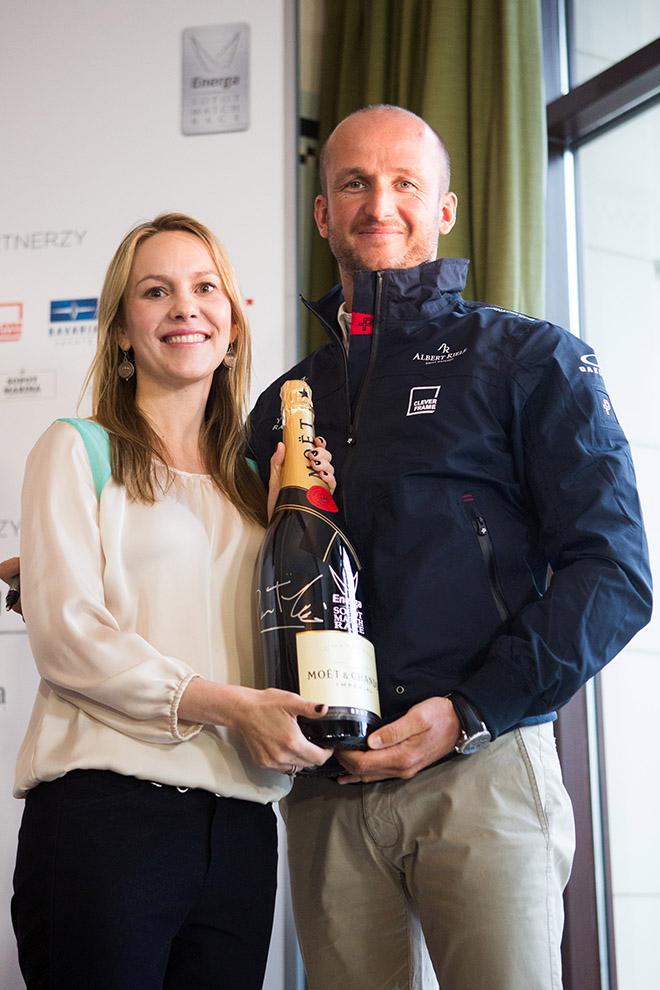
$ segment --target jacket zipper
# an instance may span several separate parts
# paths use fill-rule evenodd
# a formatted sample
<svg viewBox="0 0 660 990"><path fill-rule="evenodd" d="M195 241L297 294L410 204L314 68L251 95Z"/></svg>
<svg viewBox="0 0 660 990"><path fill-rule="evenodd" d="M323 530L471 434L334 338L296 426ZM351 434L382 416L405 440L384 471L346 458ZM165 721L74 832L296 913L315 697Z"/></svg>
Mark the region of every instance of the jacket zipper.
<svg viewBox="0 0 660 990"><path fill-rule="evenodd" d="M372 344L365 376L361 387L355 414L347 440L347 444L351 447L355 443L359 418L368 384L373 370L379 336L380 313L381 307L383 280L383 271L376 271L376 277L377 281L375 302L374 321L372 331ZM348 375L347 370L346 381L346 389L350 407L350 393Z"/></svg>
<svg viewBox="0 0 660 990"><path fill-rule="evenodd" d="M508 622L512 617L505 600L497 570L495 552L487 523L474 504L474 498L470 495L463 495L463 503L468 507L472 525L476 533L479 547L485 563L492 597L500 618L504 622Z"/></svg>
<svg viewBox="0 0 660 990"><path fill-rule="evenodd" d="M374 320L372 332L372 345L368 363L355 412L355 417L352 416L350 400L350 387L348 365L348 356L342 342L340 346L344 362L345 390L348 429L346 441L349 451L345 461L342 482L342 507L345 519L348 524L348 510L346 494L348 486L347 477L351 456L355 443L359 417L368 383L372 373L377 347L383 284L383 271L376 271L376 277L377 281L374 311ZM303 298L303 300L310 310L330 332L332 338L338 340L336 333L322 316L309 306Z"/></svg>
<svg viewBox="0 0 660 990"><path fill-rule="evenodd" d="M374 320L372 332L372 346L368 364L355 413L355 417L352 416L350 401L350 388L348 362L348 357L345 346L338 338L337 331L329 325L323 316L319 313L303 298L303 302L329 332L331 337L340 345L343 360L345 384L345 402L347 413L347 423L348 427L346 443L350 448L355 444L359 415L362 407L365 391L372 372L377 346L383 283L383 271L375 272L377 281L376 288Z"/></svg>
<svg viewBox="0 0 660 990"><path fill-rule="evenodd" d="M350 395L348 369L348 358L344 342L339 340L338 332L327 322L323 316L312 307L308 301L301 297L303 303L308 309L319 321L324 326L331 338L340 349L342 355L344 371L345 385L344 389L347 427L347 437L351 438L353 434L353 427L352 414L350 404ZM347 443L352 443L352 439L347 439Z"/></svg>
<svg viewBox="0 0 660 990"><path fill-rule="evenodd" d="M360 391L354 418L350 425L347 441L349 448L344 464L342 483L343 496L342 501L342 507L345 519L350 533L349 511L347 493L349 488L347 479L350 472L350 464L355 447L355 443L360 414L367 389L373 370L379 336L380 315L383 283L383 272L377 271L376 276L377 280L372 333L372 342L369 360ZM346 382L346 389L347 401L350 409L350 389L347 369Z"/></svg>

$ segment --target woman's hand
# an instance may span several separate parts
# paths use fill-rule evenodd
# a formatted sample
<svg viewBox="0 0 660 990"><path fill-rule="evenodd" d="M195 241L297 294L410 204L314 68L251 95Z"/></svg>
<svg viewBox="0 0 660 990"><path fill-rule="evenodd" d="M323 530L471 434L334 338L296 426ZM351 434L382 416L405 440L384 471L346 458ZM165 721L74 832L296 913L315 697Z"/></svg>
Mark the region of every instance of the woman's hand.
<svg viewBox="0 0 660 990"><path fill-rule="evenodd" d="M332 456L326 448L326 440L321 437L316 437L313 442L314 448L306 453L312 468L328 487L332 495L336 488L336 481L332 464ZM281 472L285 454L285 446L280 440L270 461L270 473L268 495L268 519L271 519L279 493L281 485Z"/></svg>
<svg viewBox="0 0 660 990"><path fill-rule="evenodd" d="M333 751L315 746L304 737L297 721L298 715L311 719L322 718L327 712L327 706L303 700L299 695L276 689L261 690L231 685L223 685L197 677L189 683L180 700L177 713L179 720L208 724L225 725L241 732L254 763L260 767L290 774L305 767L319 766L326 762Z"/></svg>
<svg viewBox="0 0 660 990"><path fill-rule="evenodd" d="M303 735L297 720L298 715L310 719L318 719L327 714L327 706L306 701L296 694L271 688L265 690L239 689L242 693L237 696L228 724L240 730L254 762L261 767L287 773L295 772L307 767L321 766L332 755L332 750L319 747L308 741Z"/></svg>
<svg viewBox="0 0 660 990"><path fill-rule="evenodd" d="M314 437L314 450L307 451L307 455L313 469L322 479L328 487L332 495L336 488L336 482L331 453L327 449L326 442L323 437Z"/></svg>
<svg viewBox="0 0 660 990"><path fill-rule="evenodd" d="M14 557L0 562L0 579L6 583L9 584L12 579L18 577L20 573L20 561L19 557ZM10 606L10 610L15 611L17 614L22 615L20 596L12 606Z"/></svg>

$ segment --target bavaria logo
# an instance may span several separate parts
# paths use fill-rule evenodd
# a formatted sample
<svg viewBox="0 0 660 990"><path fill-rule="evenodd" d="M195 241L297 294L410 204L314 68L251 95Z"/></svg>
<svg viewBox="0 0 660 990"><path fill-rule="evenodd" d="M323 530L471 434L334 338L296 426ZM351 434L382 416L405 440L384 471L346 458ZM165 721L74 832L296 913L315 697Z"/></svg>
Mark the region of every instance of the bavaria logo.
<svg viewBox="0 0 660 990"><path fill-rule="evenodd" d="M51 301L50 306L50 323L64 322L68 322L66 323L96 320L97 298L87 298L85 299L76 299Z"/></svg>
<svg viewBox="0 0 660 990"><path fill-rule="evenodd" d="M48 333L55 343L62 344L77 344L86 341L93 343L97 332L96 316L97 312L97 298L84 298L80 299L67 299L50 301L50 323Z"/></svg>

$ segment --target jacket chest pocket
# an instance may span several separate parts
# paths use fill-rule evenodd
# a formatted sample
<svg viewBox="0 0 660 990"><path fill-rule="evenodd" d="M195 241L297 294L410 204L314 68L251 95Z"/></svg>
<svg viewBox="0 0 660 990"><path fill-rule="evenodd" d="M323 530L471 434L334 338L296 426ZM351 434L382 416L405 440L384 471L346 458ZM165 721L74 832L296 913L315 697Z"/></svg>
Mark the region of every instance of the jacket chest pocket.
<svg viewBox="0 0 660 990"><path fill-rule="evenodd" d="M498 571L496 555L488 524L484 516L479 509L473 494L465 492L461 499L462 505L474 534L482 557L491 595L499 616L502 622L509 622L512 616L506 602Z"/></svg>

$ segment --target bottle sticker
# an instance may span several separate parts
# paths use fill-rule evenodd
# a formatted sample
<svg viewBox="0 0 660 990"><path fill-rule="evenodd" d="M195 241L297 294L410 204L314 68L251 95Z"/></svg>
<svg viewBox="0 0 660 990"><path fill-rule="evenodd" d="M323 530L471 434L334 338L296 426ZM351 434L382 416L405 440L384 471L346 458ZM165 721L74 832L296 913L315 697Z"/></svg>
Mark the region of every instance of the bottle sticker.
<svg viewBox="0 0 660 990"><path fill-rule="evenodd" d="M336 513L338 511L338 507L329 491L320 485L312 485L307 492L307 498L311 505L324 511Z"/></svg>
<svg viewBox="0 0 660 990"><path fill-rule="evenodd" d="M356 633L346 633L332 630L300 631L296 636L300 694L306 700L324 703L332 707L349 707L368 710L380 716L380 709L374 648L370 641Z"/></svg>

